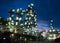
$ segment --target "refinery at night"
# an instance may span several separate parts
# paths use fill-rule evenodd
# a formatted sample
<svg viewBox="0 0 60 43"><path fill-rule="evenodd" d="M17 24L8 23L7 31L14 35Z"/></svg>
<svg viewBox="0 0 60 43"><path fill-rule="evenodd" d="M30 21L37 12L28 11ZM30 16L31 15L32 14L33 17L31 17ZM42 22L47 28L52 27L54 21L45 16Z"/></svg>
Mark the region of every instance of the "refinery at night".
<svg viewBox="0 0 60 43"><path fill-rule="evenodd" d="M1 17L0 18L0 38L5 39L7 38L15 41L37 41L48 40L52 41L53 39L53 41L58 38L60 38L60 30L56 29L55 30L53 25L54 21L53 18L51 19L50 24L50 28L47 32L45 29L42 29L42 31L39 31L37 21L37 15L34 9L34 5L32 2L29 6L28 4L28 8L23 10L22 8L14 9L10 9L9 13L8 11L9 15L7 18L8 19L5 19Z"/></svg>

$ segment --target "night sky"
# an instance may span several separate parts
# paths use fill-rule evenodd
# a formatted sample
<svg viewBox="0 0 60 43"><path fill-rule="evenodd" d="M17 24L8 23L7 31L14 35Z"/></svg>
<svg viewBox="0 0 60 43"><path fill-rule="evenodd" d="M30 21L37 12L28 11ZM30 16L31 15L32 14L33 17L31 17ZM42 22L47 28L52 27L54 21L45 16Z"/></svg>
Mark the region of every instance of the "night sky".
<svg viewBox="0 0 60 43"><path fill-rule="evenodd" d="M37 14L37 18L38 28L40 29L44 28L49 29L49 25L51 17L54 21L54 23L53 24L55 29L60 29L60 0L0 0L0 16L6 19L9 15L8 11L11 9L15 9L19 8L26 9L27 7L30 3L34 3L34 10L35 10Z"/></svg>

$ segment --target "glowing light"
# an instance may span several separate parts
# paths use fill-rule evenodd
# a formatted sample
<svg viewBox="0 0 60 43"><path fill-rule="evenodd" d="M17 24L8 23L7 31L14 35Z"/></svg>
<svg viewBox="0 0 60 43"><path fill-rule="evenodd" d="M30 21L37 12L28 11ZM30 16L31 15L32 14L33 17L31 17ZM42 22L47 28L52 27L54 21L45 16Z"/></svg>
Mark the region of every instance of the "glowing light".
<svg viewBox="0 0 60 43"><path fill-rule="evenodd" d="M53 29L53 32L55 32L55 29Z"/></svg>
<svg viewBox="0 0 60 43"><path fill-rule="evenodd" d="M28 27L29 29L29 26Z"/></svg>
<svg viewBox="0 0 60 43"><path fill-rule="evenodd" d="M32 25L32 22L31 23Z"/></svg>
<svg viewBox="0 0 60 43"><path fill-rule="evenodd" d="M23 24L20 25L23 26Z"/></svg>
<svg viewBox="0 0 60 43"><path fill-rule="evenodd" d="M38 19L33 20L36 21Z"/></svg>
<svg viewBox="0 0 60 43"><path fill-rule="evenodd" d="M33 2L32 4L31 2L31 6L34 6Z"/></svg>
<svg viewBox="0 0 60 43"><path fill-rule="evenodd" d="M35 25L37 24L36 22Z"/></svg>
<svg viewBox="0 0 60 43"><path fill-rule="evenodd" d="M13 32L13 29L11 27L10 32Z"/></svg>
<svg viewBox="0 0 60 43"><path fill-rule="evenodd" d="M30 7L30 5L27 6Z"/></svg>
<svg viewBox="0 0 60 43"><path fill-rule="evenodd" d="M30 10L30 15L32 15L32 10Z"/></svg>
<svg viewBox="0 0 60 43"><path fill-rule="evenodd" d="M8 22L9 25L12 23Z"/></svg>
<svg viewBox="0 0 60 43"><path fill-rule="evenodd" d="M19 9L22 10L22 8Z"/></svg>
<svg viewBox="0 0 60 43"><path fill-rule="evenodd" d="M25 12L25 10L22 10L22 12Z"/></svg>
<svg viewBox="0 0 60 43"><path fill-rule="evenodd" d="M29 15L28 12L27 15Z"/></svg>
<svg viewBox="0 0 60 43"><path fill-rule="evenodd" d="M17 33L18 32L16 28L15 29L14 33Z"/></svg>
<svg viewBox="0 0 60 43"><path fill-rule="evenodd" d="M23 20L21 19L23 18L19 18L19 21Z"/></svg>
<svg viewBox="0 0 60 43"><path fill-rule="evenodd" d="M29 25L31 24L29 23L28 23Z"/></svg>
<svg viewBox="0 0 60 43"><path fill-rule="evenodd" d="M31 20L31 17L29 17L29 20Z"/></svg>
<svg viewBox="0 0 60 43"><path fill-rule="evenodd" d="M49 40L52 40L52 38L48 37Z"/></svg>
<svg viewBox="0 0 60 43"><path fill-rule="evenodd" d="M20 18L16 17L16 21L17 20Z"/></svg>
<svg viewBox="0 0 60 43"><path fill-rule="evenodd" d="M53 22L53 20L50 21Z"/></svg>
<svg viewBox="0 0 60 43"><path fill-rule="evenodd" d="M50 29L49 32L52 32Z"/></svg>
<svg viewBox="0 0 60 43"><path fill-rule="evenodd" d="M18 25L18 22L16 22L16 25Z"/></svg>
<svg viewBox="0 0 60 43"><path fill-rule="evenodd" d="M11 16L10 18L9 16L9 20L12 20Z"/></svg>
<svg viewBox="0 0 60 43"><path fill-rule="evenodd" d="M35 15L31 14L32 17Z"/></svg>
<svg viewBox="0 0 60 43"><path fill-rule="evenodd" d="M15 9L12 9L12 12L15 12Z"/></svg>
<svg viewBox="0 0 60 43"><path fill-rule="evenodd" d="M25 26L27 23L28 22L25 22Z"/></svg>
<svg viewBox="0 0 60 43"><path fill-rule="evenodd" d="M7 38L4 37L3 39L5 40Z"/></svg>
<svg viewBox="0 0 60 43"><path fill-rule="evenodd" d="M17 9L17 12L19 12L19 9Z"/></svg>
<svg viewBox="0 0 60 43"><path fill-rule="evenodd" d="M29 17L24 18L27 20L28 18Z"/></svg>

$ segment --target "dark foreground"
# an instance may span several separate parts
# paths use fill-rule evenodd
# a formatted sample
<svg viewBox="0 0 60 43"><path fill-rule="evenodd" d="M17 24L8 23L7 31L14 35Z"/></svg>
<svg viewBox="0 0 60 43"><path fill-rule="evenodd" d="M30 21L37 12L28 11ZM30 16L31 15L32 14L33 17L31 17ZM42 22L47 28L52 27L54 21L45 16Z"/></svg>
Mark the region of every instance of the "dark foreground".
<svg viewBox="0 0 60 43"><path fill-rule="evenodd" d="M7 40L0 40L0 43L60 43L60 42L48 41L49 40L39 41L25 41L27 42L23 41L15 41L11 40L13 41Z"/></svg>

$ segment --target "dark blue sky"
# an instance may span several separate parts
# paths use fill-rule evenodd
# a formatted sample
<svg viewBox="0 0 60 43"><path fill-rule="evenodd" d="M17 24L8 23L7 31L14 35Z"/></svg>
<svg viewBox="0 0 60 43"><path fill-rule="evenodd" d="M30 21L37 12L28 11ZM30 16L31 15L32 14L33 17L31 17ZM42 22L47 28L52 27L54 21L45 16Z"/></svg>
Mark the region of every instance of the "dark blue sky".
<svg viewBox="0 0 60 43"><path fill-rule="evenodd" d="M22 9L26 9L28 5L28 4L33 3L34 3L34 8L37 13L37 20L38 18L37 22L40 24L38 24L40 28L40 26L41 24L48 25L49 25L50 18L53 18L54 22L55 23L53 23L55 28L60 28L60 0L0 0L0 16L6 18L7 18L9 14L8 15L8 11L12 8L16 9L21 7ZM42 23L41 22L42 20ZM49 27L50 26L48 26L48 27Z"/></svg>

